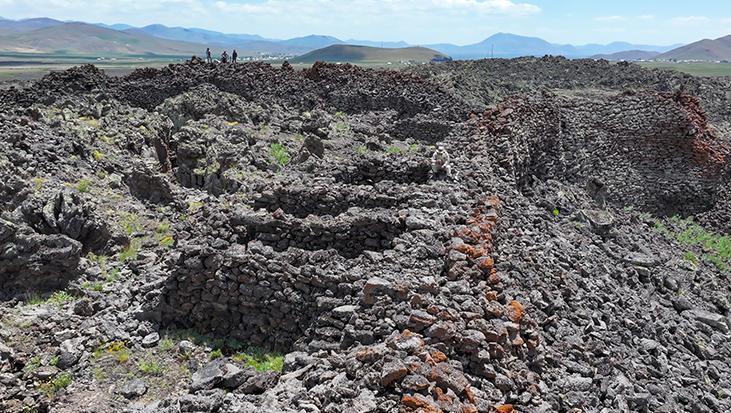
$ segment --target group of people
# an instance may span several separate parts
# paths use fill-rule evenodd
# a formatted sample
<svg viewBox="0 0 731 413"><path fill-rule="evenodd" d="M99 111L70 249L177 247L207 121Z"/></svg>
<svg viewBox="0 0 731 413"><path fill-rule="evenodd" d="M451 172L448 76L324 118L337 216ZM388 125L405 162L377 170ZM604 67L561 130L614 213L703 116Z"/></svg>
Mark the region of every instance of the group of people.
<svg viewBox="0 0 731 413"><path fill-rule="evenodd" d="M229 62L229 57L228 52L224 50L221 55L220 58L220 62L225 64ZM207 48L206 53L206 59L207 63L213 63L212 53L210 49L211 48ZM231 63L236 63L238 58L238 54L236 50L234 49L230 57L231 61Z"/></svg>

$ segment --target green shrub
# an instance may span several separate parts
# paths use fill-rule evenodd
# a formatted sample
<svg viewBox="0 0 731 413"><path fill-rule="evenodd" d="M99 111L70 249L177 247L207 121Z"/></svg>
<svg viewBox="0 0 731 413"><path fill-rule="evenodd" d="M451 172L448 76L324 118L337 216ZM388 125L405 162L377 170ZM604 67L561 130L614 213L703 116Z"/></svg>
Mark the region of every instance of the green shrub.
<svg viewBox="0 0 731 413"><path fill-rule="evenodd" d="M48 382L40 385L39 389L50 397L54 396L56 392L67 387L72 383L73 379L71 373L61 373L56 377Z"/></svg>
<svg viewBox="0 0 731 413"><path fill-rule="evenodd" d="M103 135L98 138L101 142L102 142L109 145L113 145L115 143L115 139L112 137L105 135Z"/></svg>
<svg viewBox="0 0 731 413"><path fill-rule="evenodd" d="M275 371L280 372L283 370L284 362L284 355L277 353L269 352L263 349L252 347L246 350L246 351L235 354L232 358L236 361L244 363L248 366L255 368L258 372Z"/></svg>
<svg viewBox="0 0 731 413"><path fill-rule="evenodd" d="M210 352L210 359L213 360L223 357L223 353L221 349L216 349Z"/></svg>
<svg viewBox="0 0 731 413"><path fill-rule="evenodd" d="M94 150L92 153L93 158L98 162L104 159L105 157L105 156L102 152L98 150Z"/></svg>
<svg viewBox="0 0 731 413"><path fill-rule="evenodd" d="M115 267L113 268L112 268L104 275L105 279L108 283L112 283L117 281L119 279L120 273L120 269L116 267Z"/></svg>
<svg viewBox="0 0 731 413"><path fill-rule="evenodd" d="M287 150L285 146L279 143L275 143L270 146L270 155L274 158L276 162L280 167L284 167L290 163L291 159L290 155Z"/></svg>
<svg viewBox="0 0 731 413"><path fill-rule="evenodd" d="M343 134L349 132L351 128L350 124L348 122L344 121L340 121L336 122L334 126L334 130L339 134Z"/></svg>
<svg viewBox="0 0 731 413"><path fill-rule="evenodd" d="M32 292L34 293L27 294L25 298L25 304L28 305L32 306L44 304L47 301L36 292Z"/></svg>
<svg viewBox="0 0 731 413"><path fill-rule="evenodd" d="M119 364L128 362L131 354L125 343L121 341L117 341L106 344L108 345L98 347L92 356L96 359L102 358L106 354L110 355L116 359Z"/></svg>
<svg viewBox="0 0 731 413"><path fill-rule="evenodd" d="M699 259L695 253L691 251L687 251L689 252L684 253L683 258L686 261L690 263L695 267L697 267L699 263Z"/></svg>
<svg viewBox="0 0 731 413"><path fill-rule="evenodd" d="M154 361L141 361L138 365L139 371L146 375L162 375L164 370L163 366L159 363Z"/></svg>
<svg viewBox="0 0 731 413"><path fill-rule="evenodd" d="M175 345L174 341L172 339L168 338L164 338L159 342L159 346L160 350L165 351L169 351L173 349Z"/></svg>
<svg viewBox="0 0 731 413"><path fill-rule="evenodd" d="M173 237L169 235L165 236L160 239L160 245L170 248L173 247L174 243L175 242Z"/></svg>
<svg viewBox="0 0 731 413"><path fill-rule="evenodd" d="M189 201L188 206L188 212L192 214L194 214L200 210L201 209L202 209L205 204L203 202L199 201Z"/></svg>
<svg viewBox="0 0 731 413"><path fill-rule="evenodd" d="M85 193L89 192L92 182L88 179L83 178L85 179L80 179L77 183L75 187L78 192Z"/></svg>
<svg viewBox="0 0 731 413"><path fill-rule="evenodd" d="M99 292L103 291L104 285L100 282L96 282L92 283L86 282L82 285L82 288L93 291L98 292Z"/></svg>
<svg viewBox="0 0 731 413"><path fill-rule="evenodd" d="M170 231L171 227L171 224L168 222L162 222L164 223L160 223L156 228L156 232L159 234L166 234Z"/></svg>
<svg viewBox="0 0 731 413"><path fill-rule="evenodd" d="M48 299L47 301L58 306L62 306L67 303L75 300L76 298L72 295L64 291L59 291L53 293Z"/></svg>
<svg viewBox="0 0 731 413"><path fill-rule="evenodd" d="M44 178L40 177L36 177L32 179L32 181L34 186L34 190L37 192L41 190L46 180Z"/></svg>
<svg viewBox="0 0 731 413"><path fill-rule="evenodd" d="M389 146L386 148L386 152L391 155L396 155L401 154L405 151L401 147L394 145L391 146Z"/></svg>
<svg viewBox="0 0 731 413"><path fill-rule="evenodd" d="M141 223L140 217L136 214L132 213L123 213L120 220L120 224L124 230L127 235L132 235L133 233L142 232L144 229Z"/></svg>
<svg viewBox="0 0 731 413"><path fill-rule="evenodd" d="M22 370L24 373L29 374L33 373L36 370L41 366L41 357L36 355L28 361Z"/></svg>
<svg viewBox="0 0 731 413"><path fill-rule="evenodd" d="M683 245L697 247L706 252L705 258L716 266L721 271L728 271L731 264L731 236L727 235L721 235L707 230L690 219L683 219L677 216L670 218L672 229L658 220L655 220L655 228L658 232L666 237L674 240ZM692 252L693 256L683 257L689 259L695 258L695 262L699 263L697 256Z"/></svg>
<svg viewBox="0 0 731 413"><path fill-rule="evenodd" d="M128 245L124 248L122 250L119 254L119 260L122 262L127 262L137 260L141 246L141 241L138 239L132 239Z"/></svg>

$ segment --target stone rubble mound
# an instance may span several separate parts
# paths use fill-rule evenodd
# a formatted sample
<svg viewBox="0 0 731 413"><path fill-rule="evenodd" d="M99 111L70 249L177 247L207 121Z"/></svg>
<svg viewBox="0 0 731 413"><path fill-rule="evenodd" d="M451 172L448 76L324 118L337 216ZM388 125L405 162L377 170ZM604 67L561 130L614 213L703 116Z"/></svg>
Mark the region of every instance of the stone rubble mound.
<svg viewBox="0 0 731 413"><path fill-rule="evenodd" d="M447 63L398 72L318 63L304 70L260 64L210 65L198 60L114 78L89 65L50 75L29 86L0 90L0 408L9 412L455 412L723 412L731 410L731 157L728 79L704 79L604 62L528 58ZM430 159L436 144L445 145L458 180L431 171Z"/></svg>

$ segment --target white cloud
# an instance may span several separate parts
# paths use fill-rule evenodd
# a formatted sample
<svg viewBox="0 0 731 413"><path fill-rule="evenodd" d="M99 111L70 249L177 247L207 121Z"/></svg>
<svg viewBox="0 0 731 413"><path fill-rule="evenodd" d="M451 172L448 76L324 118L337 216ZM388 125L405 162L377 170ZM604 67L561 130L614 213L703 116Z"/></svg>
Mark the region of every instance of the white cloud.
<svg viewBox="0 0 731 413"><path fill-rule="evenodd" d="M678 16L680 17L675 17L671 19L671 23L678 26L685 26L696 25L706 23L710 21L709 17L701 16Z"/></svg>
<svg viewBox="0 0 731 413"><path fill-rule="evenodd" d="M268 4L233 3L224 1L217 1L213 4L218 10L229 13L275 13L280 11L272 5Z"/></svg>
<svg viewBox="0 0 731 413"><path fill-rule="evenodd" d="M650 14L646 14L648 15L643 15L639 16L639 19L642 20L647 21L656 19L655 18L655 16Z"/></svg>
<svg viewBox="0 0 731 413"><path fill-rule="evenodd" d="M596 21L605 22L623 22L627 20L627 18L623 16L615 15L611 16L604 16L596 17L595 19Z"/></svg>
<svg viewBox="0 0 731 413"><path fill-rule="evenodd" d="M535 14L541 12L541 8L536 5L525 3L518 3L508 0L431 0L435 6L475 11L490 14L499 14L520 15Z"/></svg>
<svg viewBox="0 0 731 413"><path fill-rule="evenodd" d="M348 1L328 0L265 0L255 3L230 0L220 0L213 3L218 10L234 13L302 13L314 15L332 15L336 13L341 17L357 17L364 13L373 14L400 13L407 16L411 13L436 12L474 12L483 14L506 15L520 16L541 13L541 8L533 4L515 2L511 0L352 0Z"/></svg>

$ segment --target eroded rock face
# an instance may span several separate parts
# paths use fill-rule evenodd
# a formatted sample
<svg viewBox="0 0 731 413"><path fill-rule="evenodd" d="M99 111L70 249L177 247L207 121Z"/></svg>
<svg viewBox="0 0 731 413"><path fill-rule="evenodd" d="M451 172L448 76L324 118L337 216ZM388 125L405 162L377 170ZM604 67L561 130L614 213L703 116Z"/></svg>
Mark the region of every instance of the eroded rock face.
<svg viewBox="0 0 731 413"><path fill-rule="evenodd" d="M86 251L103 252L112 238L111 230L95 216L92 208L85 204L77 192L66 190L50 194L46 197L30 197L20 207L25 219L39 232L43 234L62 234L81 243Z"/></svg>
<svg viewBox="0 0 731 413"><path fill-rule="evenodd" d="M259 64L209 65L197 60L111 79L91 66L49 76L27 91L0 92L0 215L0 309L4 316L0 334L0 368L0 410L45 409L169 412L307 411L311 412L716 411L731 410L728 259L721 251L729 219L729 147L723 98L714 88L724 83L606 63L545 58L452 63L418 69L419 74L320 64L302 71ZM429 160L436 144L444 145L460 178L455 181L431 172ZM67 289L44 305L23 300L26 291ZM36 389L67 373L73 382L52 396ZM515 70L514 80L489 81L502 70Z"/></svg>
<svg viewBox="0 0 731 413"><path fill-rule="evenodd" d="M45 291L62 288L73 278L79 275L80 271L78 266L82 251L82 243L61 234L41 234L34 231L26 225L14 223L0 218L0 289L2 298L9 298L14 294L32 291Z"/></svg>

